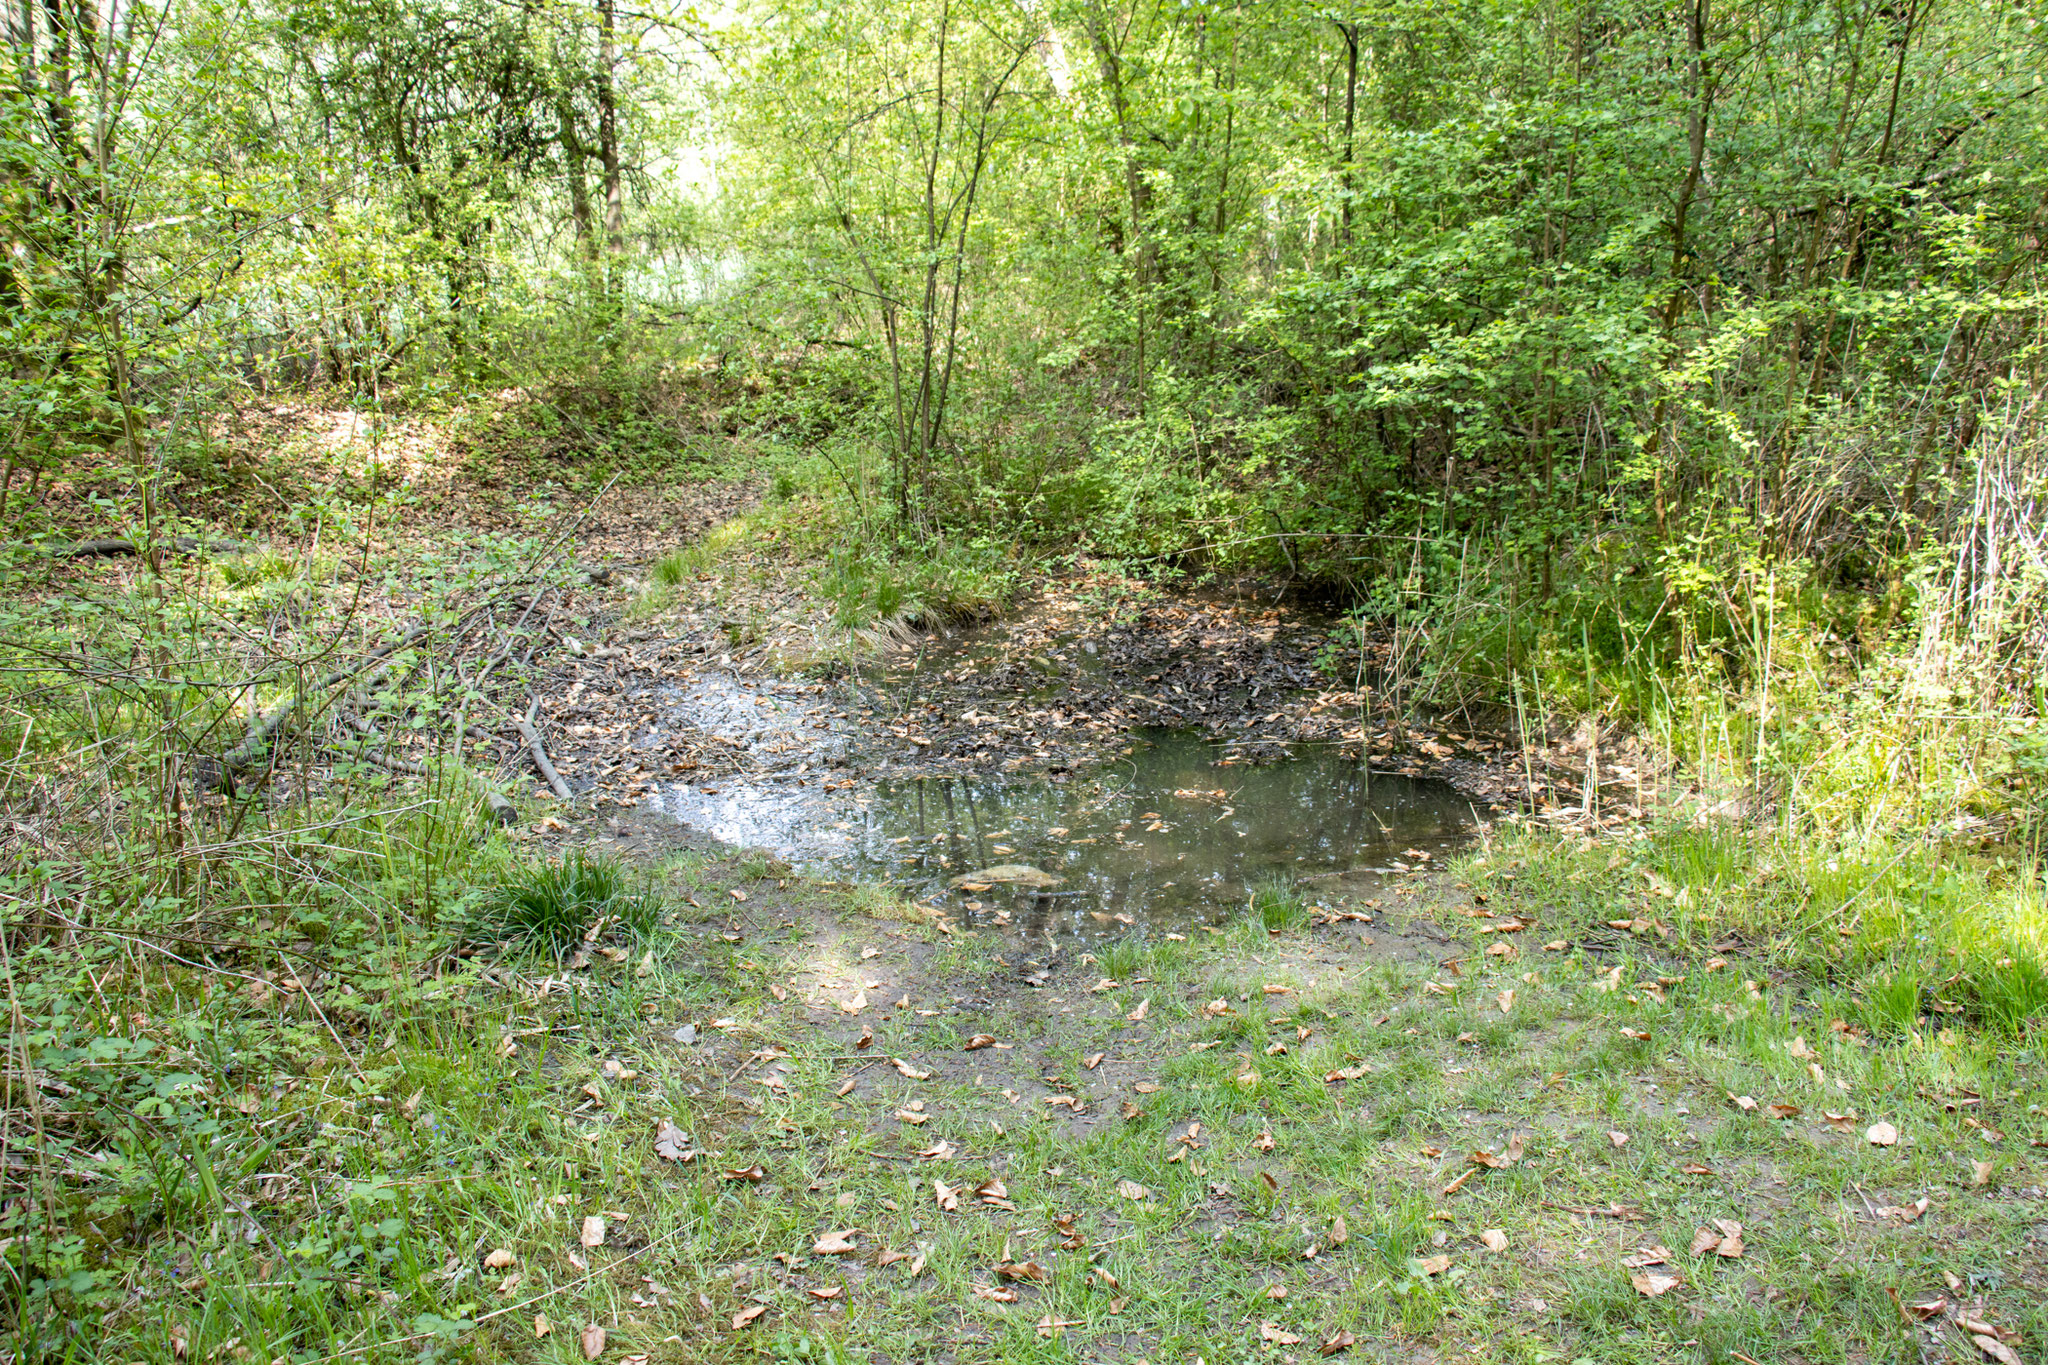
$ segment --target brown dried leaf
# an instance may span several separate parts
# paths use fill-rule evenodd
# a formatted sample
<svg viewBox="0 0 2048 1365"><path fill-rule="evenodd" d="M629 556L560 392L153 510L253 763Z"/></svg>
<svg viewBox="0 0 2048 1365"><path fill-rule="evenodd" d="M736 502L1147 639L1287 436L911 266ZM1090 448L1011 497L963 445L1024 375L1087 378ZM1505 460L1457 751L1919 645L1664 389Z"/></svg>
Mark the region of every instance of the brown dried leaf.
<svg viewBox="0 0 2048 1365"><path fill-rule="evenodd" d="M1898 1131L1890 1122L1881 1121L1867 1128L1865 1136L1869 1144L1879 1146L1893 1146L1898 1140Z"/></svg>
<svg viewBox="0 0 2048 1365"><path fill-rule="evenodd" d="M964 1045L964 1050L971 1051L984 1049L992 1046L997 1042L993 1036L985 1034L975 1034Z"/></svg>
<svg viewBox="0 0 2048 1365"><path fill-rule="evenodd" d="M486 1269L493 1270L503 1269L516 1264L516 1257L509 1249L499 1248L490 1252L484 1259L483 1264Z"/></svg>
<svg viewBox="0 0 2048 1365"><path fill-rule="evenodd" d="M1327 1357L1334 1355L1354 1345L1356 1341L1355 1336L1347 1330L1340 1329L1321 1345L1319 1354Z"/></svg>
<svg viewBox="0 0 2048 1365"><path fill-rule="evenodd" d="M1630 1281L1639 1294L1648 1297L1656 1297L1683 1283L1681 1276L1648 1270L1644 1270L1630 1274Z"/></svg>
<svg viewBox="0 0 2048 1365"><path fill-rule="evenodd" d="M731 1328L736 1331L743 1329L761 1317L768 1311L766 1304L755 1304L747 1307L734 1315L731 1321Z"/></svg>
<svg viewBox="0 0 2048 1365"><path fill-rule="evenodd" d="M826 1287L809 1287L806 1292L815 1299L826 1300L837 1298L843 1291L843 1286L834 1285Z"/></svg>
<svg viewBox="0 0 2048 1365"><path fill-rule="evenodd" d="M1443 1253L1416 1259L1413 1264L1417 1272L1425 1278L1445 1273L1450 1268L1451 1258Z"/></svg>
<svg viewBox="0 0 2048 1365"><path fill-rule="evenodd" d="M593 1215L585 1217L582 1221L579 1239L582 1246L593 1249L604 1245L606 1237L606 1223L604 1218Z"/></svg>
<svg viewBox="0 0 2048 1365"><path fill-rule="evenodd" d="M814 1243L813 1252L820 1255L836 1255L849 1253L855 1251L857 1231L853 1229L826 1232Z"/></svg>
<svg viewBox="0 0 2048 1365"><path fill-rule="evenodd" d="M1117 1182L1116 1190L1119 1195L1129 1200L1137 1201L1149 1198L1151 1193L1145 1186L1129 1179L1122 1179Z"/></svg>
<svg viewBox="0 0 2048 1365"><path fill-rule="evenodd" d="M1271 1322L1262 1322L1260 1328L1260 1339L1279 1345L1290 1345L1302 1343L1303 1338L1297 1334L1288 1332Z"/></svg>
<svg viewBox="0 0 2048 1365"><path fill-rule="evenodd" d="M1151 1001L1151 997L1146 997L1125 1016L1128 1022L1140 1022L1146 1019Z"/></svg>
<svg viewBox="0 0 2048 1365"><path fill-rule="evenodd" d="M892 1066L902 1075L908 1079L921 1080L929 1079L932 1073L928 1071L919 1069L903 1059L891 1057L890 1061Z"/></svg>
<svg viewBox="0 0 2048 1365"><path fill-rule="evenodd" d="M742 1181L750 1183L760 1183L765 1177L765 1170L759 1163L747 1167L725 1169L722 1173L724 1179L734 1181Z"/></svg>
<svg viewBox="0 0 2048 1365"><path fill-rule="evenodd" d="M1616 1130L1608 1130L1607 1135L1612 1146L1617 1149L1625 1147L1630 1140L1630 1134Z"/></svg>
<svg viewBox="0 0 2048 1365"><path fill-rule="evenodd" d="M608 1336L606 1329L594 1322L586 1326L579 1335L579 1345L585 1359L594 1361L602 1355Z"/></svg>

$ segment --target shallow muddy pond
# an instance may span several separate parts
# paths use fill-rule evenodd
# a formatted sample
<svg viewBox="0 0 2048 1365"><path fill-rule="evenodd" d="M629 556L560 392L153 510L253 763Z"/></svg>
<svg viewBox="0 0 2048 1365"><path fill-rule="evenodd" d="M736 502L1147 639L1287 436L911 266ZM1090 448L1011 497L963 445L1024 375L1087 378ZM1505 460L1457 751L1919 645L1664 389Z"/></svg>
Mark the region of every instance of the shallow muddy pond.
<svg viewBox="0 0 2048 1365"><path fill-rule="evenodd" d="M664 787L653 803L662 813L728 844L769 849L812 872L889 880L914 897L944 906L957 922L995 927L1024 936L1092 937L1179 930L1241 914L1254 887L1268 878L1297 883L1310 901L1368 894L1383 877L1438 860L1465 840L1476 820L1468 803L1444 782L1374 772L1335 754L1311 754L1262 765L1224 764L1222 747L1185 731L1132 735L1127 756L1085 775L886 777L825 793L811 781L733 779L715 788L678 784ZM1028 888L970 874L1008 865L1035 869L1058 881Z"/></svg>

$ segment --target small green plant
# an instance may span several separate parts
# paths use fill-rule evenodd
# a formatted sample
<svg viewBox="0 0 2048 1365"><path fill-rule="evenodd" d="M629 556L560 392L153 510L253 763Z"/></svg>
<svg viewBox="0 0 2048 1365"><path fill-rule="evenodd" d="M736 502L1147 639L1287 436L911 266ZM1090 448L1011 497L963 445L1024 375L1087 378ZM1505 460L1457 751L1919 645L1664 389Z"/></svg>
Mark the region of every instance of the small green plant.
<svg viewBox="0 0 2048 1365"><path fill-rule="evenodd" d="M1250 913L1268 931L1295 930L1307 927L1310 919L1310 907L1292 880L1276 873L1258 879L1252 885L1250 895Z"/></svg>
<svg viewBox="0 0 2048 1365"><path fill-rule="evenodd" d="M558 957L570 950L600 919L611 918L639 940L651 935L660 918L661 902L651 886L618 861L577 850L559 861L530 866L495 888L483 899L477 917L478 936L518 943L529 949Z"/></svg>
<svg viewBox="0 0 2048 1365"><path fill-rule="evenodd" d="M689 578L696 569L695 558L688 547L679 547L666 553L654 561L649 574L651 583L659 587L671 589L679 586Z"/></svg>

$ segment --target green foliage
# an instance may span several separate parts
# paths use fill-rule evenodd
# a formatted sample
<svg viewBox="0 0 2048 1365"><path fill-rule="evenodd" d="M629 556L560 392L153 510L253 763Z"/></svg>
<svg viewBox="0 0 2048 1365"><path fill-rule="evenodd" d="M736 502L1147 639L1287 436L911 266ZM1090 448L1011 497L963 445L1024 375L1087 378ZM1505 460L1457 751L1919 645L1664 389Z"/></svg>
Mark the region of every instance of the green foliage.
<svg viewBox="0 0 2048 1365"><path fill-rule="evenodd" d="M1252 918L1269 932L1300 930L1308 925L1311 915L1309 904L1293 880L1279 873L1259 879L1250 891L1249 906Z"/></svg>
<svg viewBox="0 0 2048 1365"><path fill-rule="evenodd" d="M663 901L646 879L615 859L575 849L562 858L517 869L479 898L472 933L481 938L512 941L529 950L557 958L564 956L594 930L614 922L636 940L648 938L659 924Z"/></svg>

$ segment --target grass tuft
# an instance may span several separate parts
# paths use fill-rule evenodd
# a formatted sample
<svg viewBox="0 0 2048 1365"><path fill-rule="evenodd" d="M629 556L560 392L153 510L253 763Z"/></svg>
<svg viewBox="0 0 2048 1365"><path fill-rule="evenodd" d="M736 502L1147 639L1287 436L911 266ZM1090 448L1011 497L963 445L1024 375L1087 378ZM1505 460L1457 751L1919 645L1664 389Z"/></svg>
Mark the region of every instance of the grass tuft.
<svg viewBox="0 0 2048 1365"><path fill-rule="evenodd" d="M614 920L638 940L650 936L660 919L661 899L644 879L633 874L618 861L576 850L561 860L530 866L485 894L476 918L477 937L515 942L531 950L559 958L575 946L602 919Z"/></svg>

